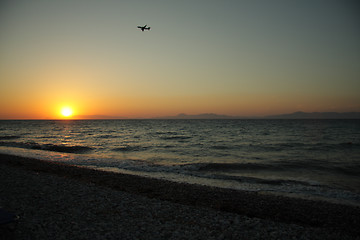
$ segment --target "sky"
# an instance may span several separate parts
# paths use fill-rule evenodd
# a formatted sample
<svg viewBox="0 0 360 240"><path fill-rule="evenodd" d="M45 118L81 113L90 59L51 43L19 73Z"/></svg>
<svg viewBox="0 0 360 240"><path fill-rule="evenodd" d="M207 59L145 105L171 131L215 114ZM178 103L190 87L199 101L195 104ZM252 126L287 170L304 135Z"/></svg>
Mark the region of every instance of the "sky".
<svg viewBox="0 0 360 240"><path fill-rule="evenodd" d="M261 116L299 111L313 112L336 111L341 112L360 111L360 2L347 0L226 0L222 1L204 0L163 1L137 0L3 0L0 4L0 119L62 119L61 110L65 106L71 109L73 118L93 118L107 116L138 118L169 116L185 113L189 114L212 113L236 116ZM151 27L150 31L141 31L137 26L146 24Z"/></svg>

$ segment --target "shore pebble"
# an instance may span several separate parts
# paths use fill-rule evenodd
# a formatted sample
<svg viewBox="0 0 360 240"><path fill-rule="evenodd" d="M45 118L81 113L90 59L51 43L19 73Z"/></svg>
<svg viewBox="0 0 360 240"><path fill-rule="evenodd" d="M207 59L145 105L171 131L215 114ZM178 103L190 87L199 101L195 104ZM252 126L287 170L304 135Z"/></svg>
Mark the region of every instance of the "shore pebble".
<svg viewBox="0 0 360 240"><path fill-rule="evenodd" d="M1 164L0 165L0 206L20 216L18 222L11 226L5 225L0 227L0 239L138 239L267 239L358 239L351 236L329 233L325 229L295 225L248 217L233 213L225 212L207 208L184 205L128 193L45 173L39 173Z"/></svg>

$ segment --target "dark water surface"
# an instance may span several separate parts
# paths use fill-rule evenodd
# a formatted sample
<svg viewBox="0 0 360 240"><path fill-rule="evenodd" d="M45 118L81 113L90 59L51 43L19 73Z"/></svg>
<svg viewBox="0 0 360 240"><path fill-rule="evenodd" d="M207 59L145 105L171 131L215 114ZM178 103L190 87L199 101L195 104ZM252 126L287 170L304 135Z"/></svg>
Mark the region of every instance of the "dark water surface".
<svg viewBox="0 0 360 240"><path fill-rule="evenodd" d="M62 162L113 171L123 172L173 180L191 182L267 193L269 192L311 197L318 197L360 204L360 120L270 120L258 119L256 120L80 120L66 121L38 120L8 120L0 121L0 152Z"/></svg>

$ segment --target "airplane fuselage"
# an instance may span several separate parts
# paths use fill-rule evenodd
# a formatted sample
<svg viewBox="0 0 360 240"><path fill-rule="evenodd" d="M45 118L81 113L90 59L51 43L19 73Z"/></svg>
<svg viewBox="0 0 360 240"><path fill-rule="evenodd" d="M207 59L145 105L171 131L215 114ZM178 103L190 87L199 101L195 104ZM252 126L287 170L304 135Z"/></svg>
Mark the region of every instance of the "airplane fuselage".
<svg viewBox="0 0 360 240"><path fill-rule="evenodd" d="M142 31L146 30L150 30L150 27L147 27L147 25L143 26L138 26L136 27L142 30Z"/></svg>

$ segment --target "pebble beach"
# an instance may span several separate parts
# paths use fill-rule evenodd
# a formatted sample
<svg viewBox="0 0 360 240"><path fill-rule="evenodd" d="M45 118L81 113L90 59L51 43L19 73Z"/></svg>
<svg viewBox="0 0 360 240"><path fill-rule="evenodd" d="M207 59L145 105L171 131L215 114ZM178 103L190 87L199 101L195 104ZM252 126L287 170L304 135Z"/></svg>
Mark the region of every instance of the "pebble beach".
<svg viewBox="0 0 360 240"><path fill-rule="evenodd" d="M360 220L360 207L325 202L268 195L258 193L232 190L191 184L179 183L124 174L106 172L33 159L0 154L0 207L18 215L19 219L14 223L0 226L0 239L360 239L360 231L358 227Z"/></svg>

